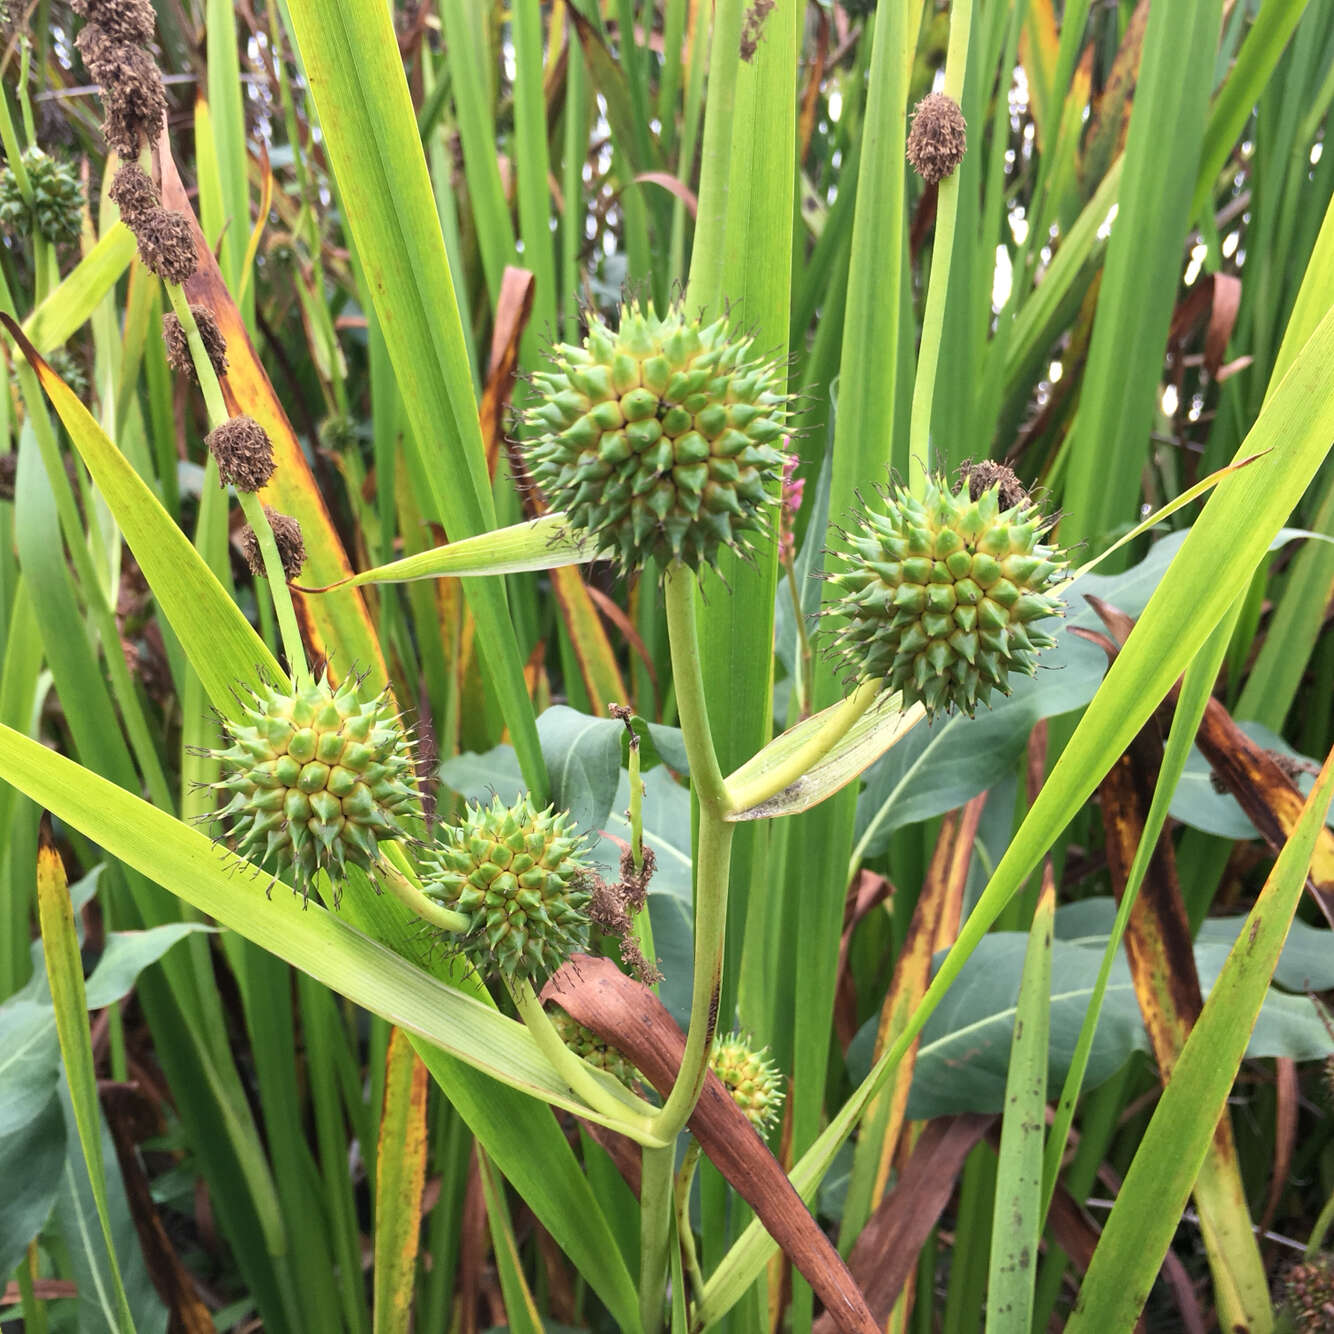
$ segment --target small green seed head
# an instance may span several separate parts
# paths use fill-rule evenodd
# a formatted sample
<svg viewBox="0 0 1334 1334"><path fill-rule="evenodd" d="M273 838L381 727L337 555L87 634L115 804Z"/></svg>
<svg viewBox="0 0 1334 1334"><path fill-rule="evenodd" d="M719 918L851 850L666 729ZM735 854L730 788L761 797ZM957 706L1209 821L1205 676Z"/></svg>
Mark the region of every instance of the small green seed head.
<svg viewBox="0 0 1334 1334"><path fill-rule="evenodd" d="M751 338L732 334L724 317L703 327L675 305L662 319L635 304L626 304L615 332L594 315L582 346L559 345L552 352L553 367L532 377L538 403L528 414L527 426L539 434L525 447L529 472L554 509L565 511L573 528L595 536L601 549L632 571L652 557L663 568L677 559L696 570L716 562L720 548L739 549L770 529L780 495L787 400L782 367L754 356Z"/></svg>
<svg viewBox="0 0 1334 1334"><path fill-rule="evenodd" d="M1282 1281L1280 1309L1289 1316L1298 1334L1325 1334L1334 1328L1334 1259L1329 1252L1320 1252L1288 1268Z"/></svg>
<svg viewBox="0 0 1334 1334"><path fill-rule="evenodd" d="M735 1034L716 1039L710 1060L712 1069L755 1128L762 1134L775 1122L782 1109L784 1093L781 1077L776 1067L765 1058L765 1049L753 1051L745 1037Z"/></svg>
<svg viewBox="0 0 1334 1334"><path fill-rule="evenodd" d="M351 676L333 688L326 676L295 692L264 687L243 710L243 718L225 723L228 746L214 753L222 772L214 787L230 799L216 816L242 856L282 874L293 873L296 888L307 895L318 871L328 871L337 893L349 863L370 871L379 861L378 842L409 837L403 821L418 811L412 759L401 723L386 693L365 701L359 698L360 680Z"/></svg>
<svg viewBox="0 0 1334 1334"><path fill-rule="evenodd" d="M35 146L23 151L22 160L32 194L31 204L23 197L15 171L7 167L0 174L0 225L24 235L34 231L53 244L67 243L77 240L81 229L84 190L70 164L57 161Z"/></svg>
<svg viewBox="0 0 1334 1334"><path fill-rule="evenodd" d="M423 891L471 921L461 940L462 948L484 973L499 973L510 981L546 976L586 943L592 872L582 857L584 840L575 831L571 817L550 807L538 813L527 793L511 808L497 797L488 805L468 805L461 823L447 828L435 848L422 860Z"/></svg>
<svg viewBox="0 0 1334 1334"><path fill-rule="evenodd" d="M841 595L830 611L843 624L835 644L856 679L884 679L888 687L902 691L904 707L920 701L930 718L960 708L971 716L995 689L1006 695L1011 672L1034 673L1037 653L1055 642L1035 624L1058 613L1062 604L1049 590L1065 563L1059 553L1041 540L1052 522L1027 500L1004 509L999 481L972 499L967 478L955 492L944 478L935 478L920 500L899 486L883 494L883 505L865 510L839 559L843 567L828 576Z"/></svg>
<svg viewBox="0 0 1334 1334"><path fill-rule="evenodd" d="M590 1064L610 1074L626 1087L631 1089L640 1079L639 1073L621 1052L558 1007L553 1007L548 1012L548 1016L565 1045Z"/></svg>

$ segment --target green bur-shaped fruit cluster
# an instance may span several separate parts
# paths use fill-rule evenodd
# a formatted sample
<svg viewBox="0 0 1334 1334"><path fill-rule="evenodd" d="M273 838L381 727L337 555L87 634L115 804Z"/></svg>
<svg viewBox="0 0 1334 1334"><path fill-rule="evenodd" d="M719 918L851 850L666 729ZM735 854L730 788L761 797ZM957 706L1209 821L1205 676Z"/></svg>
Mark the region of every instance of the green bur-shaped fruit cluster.
<svg viewBox="0 0 1334 1334"><path fill-rule="evenodd" d="M837 645L860 679L884 679L887 687L903 691L904 707L920 701L929 717L959 708L970 714L996 690L1006 695L1011 672L1034 673L1036 653L1055 642L1034 623L1059 612L1060 599L1046 590L1065 563L1054 549L1041 542L1051 522L1027 499L1003 511L997 486L971 499L967 480L955 491L940 477L929 484L920 500L898 486L887 492L881 512L871 509L860 516L860 531L850 536L845 570L829 577L842 594L833 611L844 619Z"/></svg>
<svg viewBox="0 0 1334 1334"><path fill-rule="evenodd" d="M625 305L616 332L593 316L583 346L559 345L553 350L553 368L532 377L538 405L529 411L528 424L543 431L526 449L530 474L553 508L566 512L573 528L594 535L600 549L614 555L628 569L639 569L650 556L664 567L675 558L696 569L715 562L720 547L742 547L754 533L766 531L780 490L783 456L777 445L786 428L785 376L779 365L752 357L752 339L731 335L724 318L703 326L674 307L661 319L635 305Z"/></svg>
<svg viewBox="0 0 1334 1334"><path fill-rule="evenodd" d="M622 1053L560 1008L552 1008L547 1012L552 1024L566 1046L590 1064L610 1074L629 1089L640 1079L639 1073Z"/></svg>
<svg viewBox="0 0 1334 1334"><path fill-rule="evenodd" d="M781 1078L777 1070L765 1057L763 1051L753 1051L743 1037L736 1034L716 1039L711 1056L711 1067L738 1105L758 1131L763 1132L776 1120L781 1110L784 1096Z"/></svg>
<svg viewBox="0 0 1334 1334"><path fill-rule="evenodd" d="M22 153L22 162L28 179L31 201L23 196L15 171L9 166L0 171L0 223L22 234L34 231L54 244L73 242L79 238L84 192L74 168L69 164L55 160L38 148L32 147Z"/></svg>
<svg viewBox="0 0 1334 1334"><path fill-rule="evenodd" d="M487 806L469 805L461 823L447 829L423 866L423 890L471 921L460 942L483 972L498 972L510 981L551 973L585 942L591 871L580 855L583 843L568 814L536 809L527 793L511 808L497 797Z"/></svg>
<svg viewBox="0 0 1334 1334"><path fill-rule="evenodd" d="M244 720L227 724L229 747L216 753L223 775L214 786L232 797L218 815L241 855L269 866L281 875L292 870L299 888L307 895L318 870L328 870L337 892L347 863L369 869L378 860L378 840L408 837L400 819L417 809L412 759L398 718L386 694L365 702L358 698L359 679L350 677L333 689L325 677L291 693L265 687L244 710Z"/></svg>

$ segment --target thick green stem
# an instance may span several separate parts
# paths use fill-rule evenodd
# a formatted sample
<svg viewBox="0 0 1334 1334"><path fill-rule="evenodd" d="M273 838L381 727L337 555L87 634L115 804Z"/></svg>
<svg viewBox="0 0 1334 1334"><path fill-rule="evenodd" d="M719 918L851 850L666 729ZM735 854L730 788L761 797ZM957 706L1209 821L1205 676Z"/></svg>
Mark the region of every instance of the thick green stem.
<svg viewBox="0 0 1334 1334"><path fill-rule="evenodd" d="M695 579L684 566L675 561L666 574L665 595L671 658L680 724L700 811L695 866L694 969L690 1024L685 1052L675 1084L654 1126L664 1138L673 1138L684 1127L697 1102L703 1084L716 1024L723 958L733 827L725 821L729 798L713 744L704 692L695 617Z"/></svg>
<svg viewBox="0 0 1334 1334"><path fill-rule="evenodd" d="M613 1128L634 1139L645 1147L645 1158L654 1150L671 1152L669 1143L656 1133L652 1123L654 1108L619 1085L603 1084L595 1071L565 1045L527 979L518 979L507 983L507 988L522 1019L540 1048L573 1092L589 1106L613 1123Z"/></svg>
<svg viewBox="0 0 1334 1334"><path fill-rule="evenodd" d="M696 577L682 564L675 560L666 572L664 592L673 678L676 692L678 715L696 794L702 807L713 807L720 813L726 809L727 797L726 787L713 744L705 695L697 632L695 599Z"/></svg>
<svg viewBox="0 0 1334 1334"><path fill-rule="evenodd" d="M644 1334L658 1334L662 1327L671 1235L674 1155L674 1145L658 1149L644 1149L642 1154L640 1199L641 1211L640 1313Z"/></svg>
<svg viewBox="0 0 1334 1334"><path fill-rule="evenodd" d="M683 1060L674 1086L655 1123L655 1131L666 1139L680 1132L690 1117L702 1090L717 1023L723 961L731 846L735 827L705 807L700 808L699 838L696 856L695 941L690 1023Z"/></svg>

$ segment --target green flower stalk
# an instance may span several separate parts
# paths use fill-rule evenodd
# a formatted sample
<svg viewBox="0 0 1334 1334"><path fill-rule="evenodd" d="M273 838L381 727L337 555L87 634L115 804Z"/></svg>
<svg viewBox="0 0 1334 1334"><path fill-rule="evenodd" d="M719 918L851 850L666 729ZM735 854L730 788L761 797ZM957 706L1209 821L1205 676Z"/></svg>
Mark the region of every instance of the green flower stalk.
<svg viewBox="0 0 1334 1334"><path fill-rule="evenodd" d="M553 368L532 377L537 403L527 422L543 433L527 447L528 471L553 508L565 511L574 527L596 535L602 547L628 570L639 569L650 557L664 567L676 560L695 570L716 562L720 548L744 549L755 535L769 532L779 498L784 458L777 446L785 430L787 400L782 366L753 355L751 338L734 335L723 318L705 326L686 318L679 305L660 318L634 304L626 304L616 331L594 315L582 346L559 345L552 352Z"/></svg>
<svg viewBox="0 0 1334 1334"><path fill-rule="evenodd" d="M996 691L1007 695L1012 672L1034 673L1037 654L1055 641L1035 624L1059 612L1061 604L1049 588L1065 564L1057 550L1041 541L1053 521L1026 499L1005 509L999 480L973 499L967 478L955 492L942 477L934 479L921 499L896 486L883 495L883 505L860 515L859 531L848 537L845 569L828 577L842 595L831 611L844 622L836 644L856 680L884 679L887 688L902 690L904 707L921 702L929 718L961 709L970 715Z"/></svg>

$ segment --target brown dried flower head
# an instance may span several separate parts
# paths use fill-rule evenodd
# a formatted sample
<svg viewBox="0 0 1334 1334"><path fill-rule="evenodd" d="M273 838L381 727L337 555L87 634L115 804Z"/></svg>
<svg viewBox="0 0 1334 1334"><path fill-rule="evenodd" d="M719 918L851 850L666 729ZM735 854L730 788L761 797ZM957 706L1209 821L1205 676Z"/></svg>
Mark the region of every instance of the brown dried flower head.
<svg viewBox="0 0 1334 1334"><path fill-rule="evenodd" d="M182 284L196 271L197 259L194 238L188 219L182 214L160 206L149 210L131 223L138 245L139 258L150 270L167 282Z"/></svg>
<svg viewBox="0 0 1334 1334"><path fill-rule="evenodd" d="M124 221L131 227L152 210L161 206L159 191L149 175L134 163L125 163L117 172L108 191L110 197L117 206Z"/></svg>
<svg viewBox="0 0 1334 1334"><path fill-rule="evenodd" d="M921 100L915 108L907 141L907 158L914 169L927 183L935 183L952 175L963 158L966 147L966 124L958 104L945 93L931 93Z"/></svg>
<svg viewBox="0 0 1334 1334"><path fill-rule="evenodd" d="M977 501L986 492L995 487L999 486L999 497L1002 509L1009 509L1029 502L1032 498L1013 470L1006 464L987 458L976 462L968 461L961 466L958 472L959 479L968 481L970 500Z"/></svg>
<svg viewBox="0 0 1334 1334"><path fill-rule="evenodd" d="M168 365L174 370L194 376L195 368L187 336L174 312L166 312L162 318L162 329ZM190 309L197 326L205 349L216 374L223 375L227 370L226 343L212 313L206 306L192 303Z"/></svg>
<svg viewBox="0 0 1334 1334"><path fill-rule="evenodd" d="M284 575L289 580L295 579L303 566L306 555L300 524L296 519L265 506L264 511L270 523L278 550ZM262 576L266 573L257 537L253 529L248 524L241 533L240 543L242 552L253 575Z"/></svg>
<svg viewBox="0 0 1334 1334"><path fill-rule="evenodd" d="M71 0L71 6L76 14L99 26L116 42L144 46L152 41L155 25L155 14L150 0Z"/></svg>
<svg viewBox="0 0 1334 1334"><path fill-rule="evenodd" d="M136 157L143 140L156 141L166 112L166 101L160 74L151 53L140 46L117 41L99 23L88 23L80 33L75 42L91 75L101 86L106 117L103 132L108 144L127 160Z"/></svg>
<svg viewBox="0 0 1334 1334"><path fill-rule="evenodd" d="M240 415L229 419L208 434L205 443L216 459L222 484L234 486L238 491L253 492L264 486L272 476L276 466L271 442L262 426L250 416Z"/></svg>

